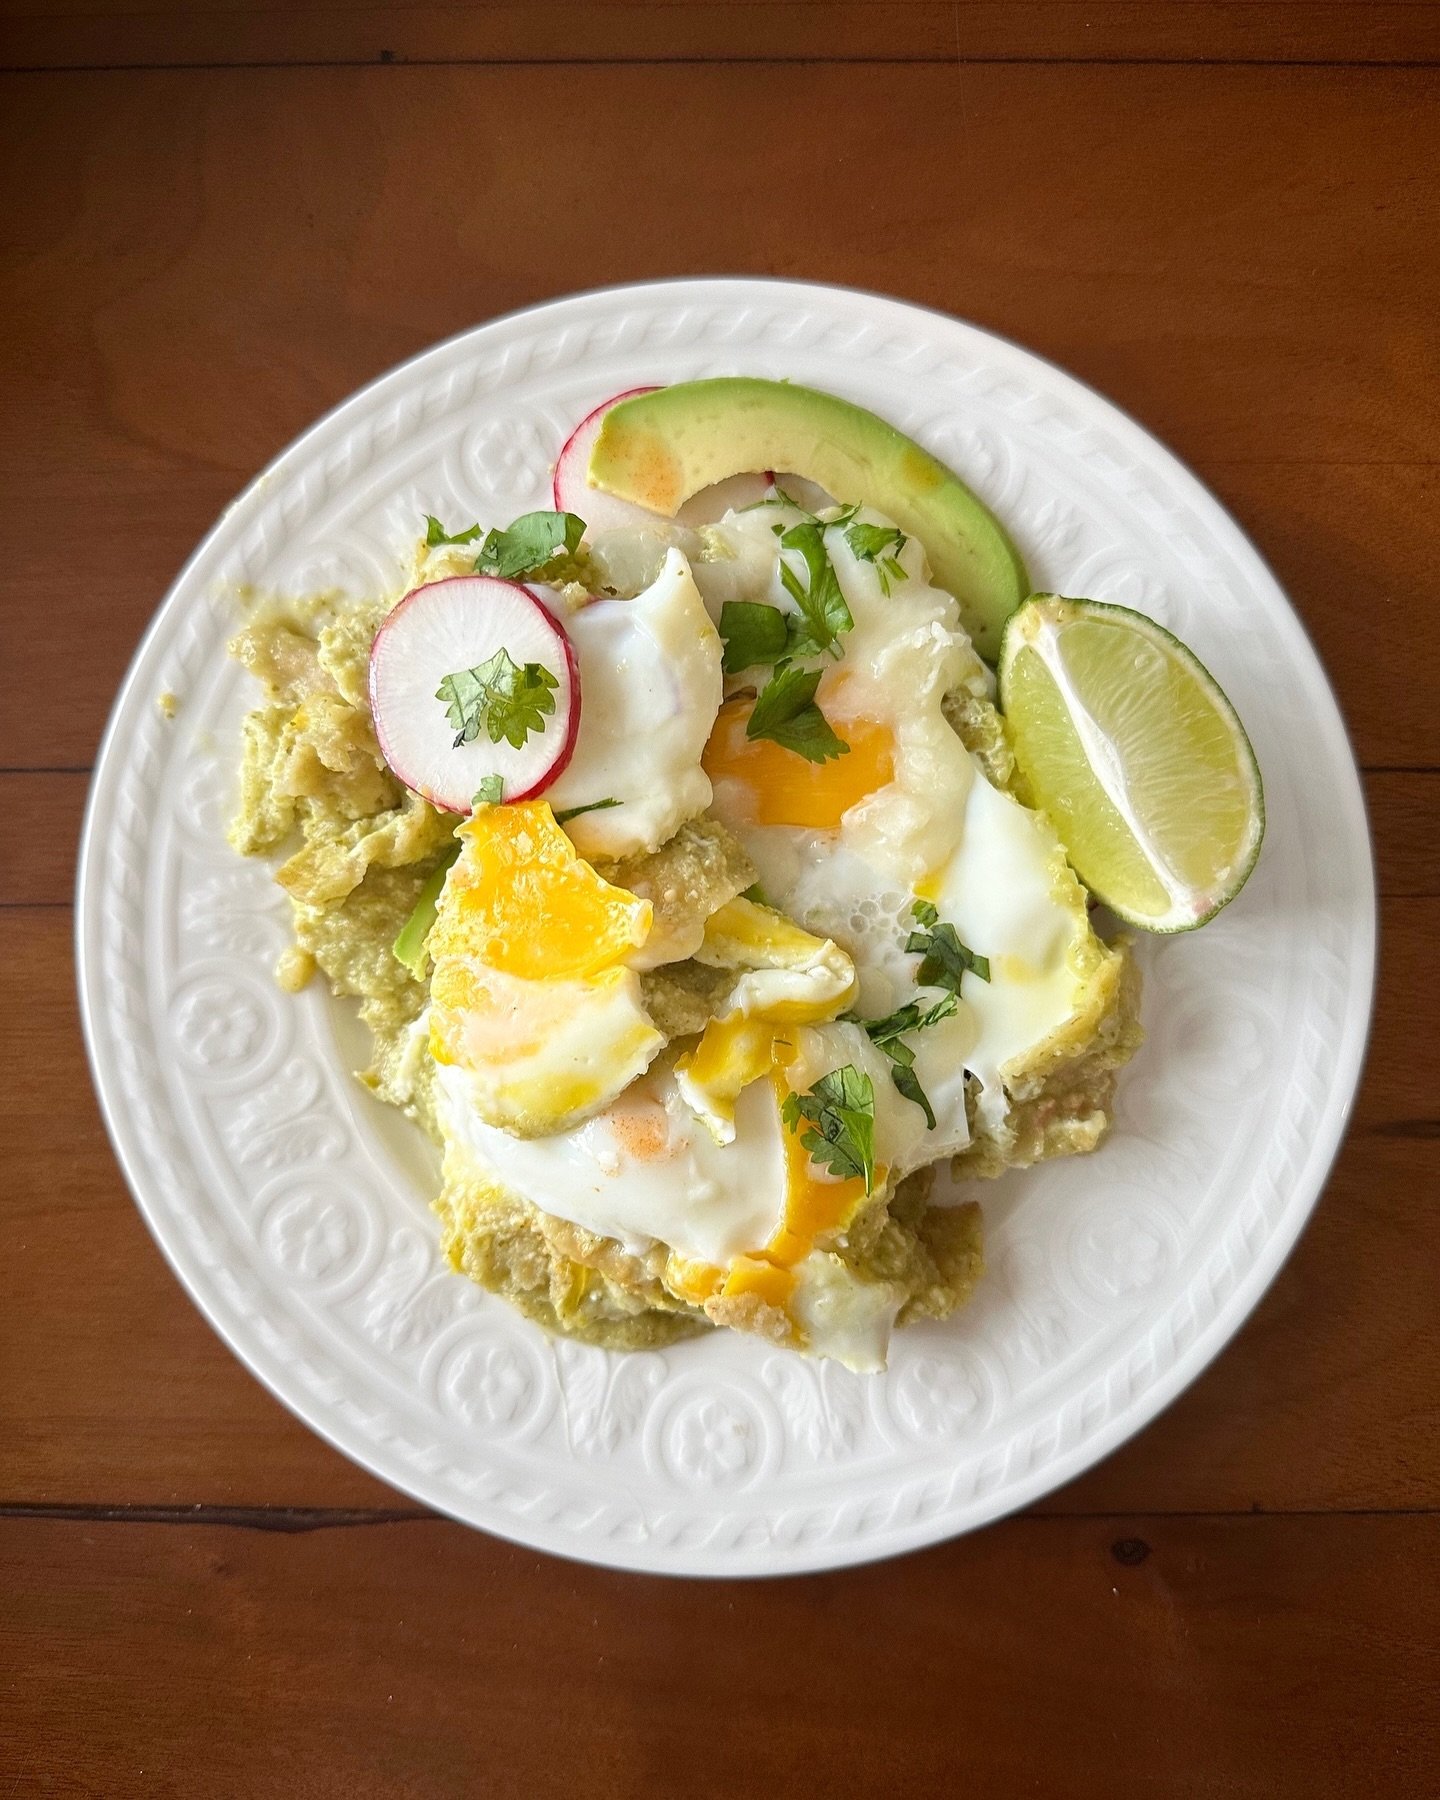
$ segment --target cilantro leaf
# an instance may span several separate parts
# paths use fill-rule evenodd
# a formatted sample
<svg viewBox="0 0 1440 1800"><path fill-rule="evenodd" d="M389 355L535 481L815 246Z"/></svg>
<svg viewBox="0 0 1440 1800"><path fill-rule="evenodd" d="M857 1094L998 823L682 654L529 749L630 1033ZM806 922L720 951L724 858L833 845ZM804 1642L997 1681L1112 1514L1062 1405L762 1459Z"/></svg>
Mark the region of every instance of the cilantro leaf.
<svg viewBox="0 0 1440 1800"><path fill-rule="evenodd" d="M897 559L908 540L899 527L885 527L861 523L850 526L845 533L846 542L858 559L871 562L875 567L883 594L888 598L894 582L906 580L906 571Z"/></svg>
<svg viewBox="0 0 1440 1800"><path fill-rule="evenodd" d="M791 507L805 514L805 509L784 492L777 482L772 482L767 492L762 498L738 509L742 513L758 510L764 508Z"/></svg>
<svg viewBox="0 0 1440 1800"><path fill-rule="evenodd" d="M624 804L620 799L608 797L596 801L564 809L554 814L555 822L562 825L575 818L594 811L614 808Z"/></svg>
<svg viewBox="0 0 1440 1800"><path fill-rule="evenodd" d="M938 986L958 995L964 973L972 972L983 981L990 981L989 959L975 953L962 943L953 925L940 921L935 907L927 901L917 901L913 909L914 916L924 929L909 933L905 946L907 953L919 953L923 959L916 978L919 986Z"/></svg>
<svg viewBox="0 0 1440 1800"><path fill-rule="evenodd" d="M472 799L472 810L483 804L500 804L503 800L503 778L497 774L491 774L482 778Z"/></svg>
<svg viewBox="0 0 1440 1800"><path fill-rule="evenodd" d="M862 523L850 525L845 532L845 539L853 554L859 559L874 562L887 553L897 553L903 549L907 541L904 533L897 527L885 527Z"/></svg>
<svg viewBox="0 0 1440 1800"><path fill-rule="evenodd" d="M439 519L432 515L425 515L427 528L425 542L427 547L435 547L445 545L466 545L481 537L482 527L477 523L459 533L449 533Z"/></svg>
<svg viewBox="0 0 1440 1800"><path fill-rule="evenodd" d="M912 1001L883 1018L871 1020L859 1020L874 1043L889 1054L891 1044L907 1032L926 1028L956 1014L959 1003L958 996L952 991L948 991L929 1008L923 1008L919 1001Z"/></svg>
<svg viewBox="0 0 1440 1800"><path fill-rule="evenodd" d="M841 653L836 644L839 635L853 628L853 620L824 544L824 526L814 520L791 527L780 536L780 549L798 551L806 566L808 581L803 586L795 569L781 557L780 578L799 611L802 623L793 633L789 647L795 655L829 650L837 658Z"/></svg>
<svg viewBox="0 0 1440 1800"><path fill-rule="evenodd" d="M866 1195L873 1191L875 1170L874 1153L874 1089L870 1078L850 1063L821 1077L807 1094L789 1093L782 1104L781 1118L789 1130L795 1132L803 1119L810 1128L800 1132L800 1141L813 1160L841 1178L863 1177Z"/></svg>
<svg viewBox="0 0 1440 1800"><path fill-rule="evenodd" d="M558 679L539 663L516 664L503 647L481 665L444 676L435 697L446 703L447 716L458 732L453 742L456 748L477 738L483 728L493 744L504 738L514 749L522 748L530 732L543 730L545 718L554 712L553 691L558 688Z"/></svg>
<svg viewBox="0 0 1440 1800"><path fill-rule="evenodd" d="M787 641L787 618L778 608L760 603L727 601L722 605L718 629L725 646L722 665L726 674L737 674L756 665L773 664L785 653Z"/></svg>
<svg viewBox="0 0 1440 1800"><path fill-rule="evenodd" d="M782 661L758 695L746 725L748 739L770 739L813 762L822 763L849 751L849 745L833 731L813 698L820 680L820 670L801 670Z"/></svg>
<svg viewBox="0 0 1440 1800"><path fill-rule="evenodd" d="M893 1084L902 1095L921 1107L930 1130L935 1129L936 1121L932 1106L914 1071L915 1051L903 1039L903 1033L927 1028L954 1014L959 1004L957 993L950 991L926 1011L916 1002L910 1002L884 1018L873 1020L855 1019L890 1061Z"/></svg>
<svg viewBox="0 0 1440 1800"><path fill-rule="evenodd" d="M905 580L905 570L900 559L900 552L909 541L899 526L851 526L843 537L861 562L875 563L875 571L880 579L880 592L888 598L892 583Z"/></svg>
<svg viewBox="0 0 1440 1800"><path fill-rule="evenodd" d="M913 1070L914 1052L907 1046L901 1046L905 1052L905 1057L892 1057L891 1075L893 1084L899 1093L920 1107L925 1117L928 1131L936 1128L936 1118L929 1099Z"/></svg>
<svg viewBox="0 0 1440 1800"><path fill-rule="evenodd" d="M584 520L569 512L535 511L518 517L506 530L493 529L486 535L474 565L478 572L509 579L540 575L577 549L585 529Z"/></svg>
<svg viewBox="0 0 1440 1800"><path fill-rule="evenodd" d="M799 501L792 497L781 485L777 476L772 482L764 497L737 510L744 512L765 508L785 507L800 513L804 519L811 520L815 516Z"/></svg>

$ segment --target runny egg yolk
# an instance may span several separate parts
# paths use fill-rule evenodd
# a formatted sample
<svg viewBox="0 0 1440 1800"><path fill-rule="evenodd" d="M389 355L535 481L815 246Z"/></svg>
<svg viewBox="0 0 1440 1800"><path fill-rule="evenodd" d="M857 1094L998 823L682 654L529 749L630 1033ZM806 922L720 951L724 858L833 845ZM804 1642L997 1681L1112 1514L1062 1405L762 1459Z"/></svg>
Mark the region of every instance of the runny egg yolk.
<svg viewBox="0 0 1440 1800"><path fill-rule="evenodd" d="M530 980L584 979L621 962L647 939L653 916L651 903L603 880L577 853L545 802L480 807L457 831L463 849L447 880L427 946L437 967L451 956L470 956L496 971Z"/></svg>
<svg viewBox="0 0 1440 1800"><path fill-rule="evenodd" d="M751 1018L739 1014L710 1021L695 1049L684 1059L685 1073L695 1090L729 1101L732 1118L734 1101L746 1085L768 1072L781 1049L781 1041L777 1036L775 1019Z"/></svg>
<svg viewBox="0 0 1440 1800"><path fill-rule="evenodd" d="M668 1277L674 1287L698 1303L717 1296L728 1299L752 1294L783 1312L796 1286L796 1269L822 1237L840 1231L851 1221L867 1197L863 1177L831 1179L820 1171L799 1137L782 1124L785 1177L785 1201L782 1222L763 1249L735 1257L726 1269L672 1258ZM770 1078L777 1115L791 1090L785 1071L794 1054L787 1041L776 1036ZM884 1169L876 1169L877 1182L884 1180Z"/></svg>
<svg viewBox="0 0 1440 1800"><path fill-rule="evenodd" d="M491 1126L533 1134L562 1130L609 1101L646 1068L665 1040L644 1006L642 989L628 959L646 940L653 918L651 902L603 880L577 853L545 802L481 807L457 829L462 849L445 883L426 944L434 965L430 986L429 1043L435 1063L465 1072L474 1110Z"/></svg>
<svg viewBox="0 0 1440 1800"><path fill-rule="evenodd" d="M830 719L831 726L848 747L846 753L817 764L771 740L746 738L746 726L754 702L737 697L722 705L701 762L711 781L732 780L745 790L751 822L762 826L783 825L835 829L849 809L894 778L894 740L886 725L858 719L842 722Z"/></svg>
<svg viewBox="0 0 1440 1800"><path fill-rule="evenodd" d="M790 1269L807 1255L821 1236L841 1230L854 1216L866 1198L865 1181L859 1176L836 1180L823 1175L801 1142L801 1130L784 1130L786 1197L783 1222L766 1248L766 1258ZM783 1069L777 1067L772 1076L777 1108L781 1108L791 1089ZM876 1185L884 1179L884 1170L876 1167Z"/></svg>

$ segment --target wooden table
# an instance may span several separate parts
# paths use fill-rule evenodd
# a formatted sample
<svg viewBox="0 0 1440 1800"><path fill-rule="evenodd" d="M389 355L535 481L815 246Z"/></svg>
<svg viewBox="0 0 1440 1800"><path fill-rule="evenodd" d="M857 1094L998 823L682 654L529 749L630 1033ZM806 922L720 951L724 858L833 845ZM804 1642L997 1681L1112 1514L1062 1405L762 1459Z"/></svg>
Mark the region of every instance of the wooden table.
<svg viewBox="0 0 1440 1800"><path fill-rule="evenodd" d="M1440 1175L1435 996L1440 984L1440 480L1440 162L1440 14L1429 4L915 4L271 5L268 0L11 0L3 54L3 676L0 746L6 984L0 1296L0 1793L22 1795L318 1797L640 1795L1418 1796L1440 1790L1440 1435L1435 1418ZM1349 1140L1303 1244L1235 1345L1155 1426L1067 1490L984 1534L874 1568L763 1584L655 1581L556 1562L434 1518L358 1471L289 1418L214 1338L163 1265L123 1187L96 1112L75 1022L70 954L73 843L98 732L135 640L187 551L233 493L310 419L394 361L489 314L584 286L695 271L777 273L883 288L996 328L1069 367L1140 417L1195 467L1251 531L1303 615L1336 682L1365 772L1380 865L1384 959L1370 1065Z"/></svg>

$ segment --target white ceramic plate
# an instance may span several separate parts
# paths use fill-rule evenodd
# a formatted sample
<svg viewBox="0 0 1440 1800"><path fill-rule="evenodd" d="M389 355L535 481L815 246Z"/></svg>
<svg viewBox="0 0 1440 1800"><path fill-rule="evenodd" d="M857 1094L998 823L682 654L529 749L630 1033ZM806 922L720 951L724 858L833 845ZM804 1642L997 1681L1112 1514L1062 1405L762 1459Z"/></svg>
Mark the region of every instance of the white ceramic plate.
<svg viewBox="0 0 1440 1800"><path fill-rule="evenodd" d="M96 1081L119 1158L154 1235L198 1305L238 1355L303 1420L370 1471L445 1513L541 1549L627 1568L714 1576L794 1572L882 1557L980 1525L1070 1480L1154 1416L1233 1335L1283 1261L1314 1204L1346 1122L1367 1034L1374 961L1373 875L1358 779L1326 678L1284 596L1232 519L1160 444L1092 392L1021 349L948 318L863 293L765 281L700 280L585 294L489 323L428 352L359 393L301 437L228 511L185 568L143 642L116 705L94 779L79 872L77 932L81 1000ZM285 591L386 586L423 513L498 524L549 499L549 466L571 425L608 394L639 385L739 372L796 379L869 405L941 456L997 510L1020 544L1036 587L1119 602L1151 613L1195 648L1245 717L1264 774L1270 825L1260 864L1240 900L1200 934L1143 944L1147 1045L1122 1079L1115 1132L1100 1153L982 1185L990 1269L974 1303L951 1322L898 1333L888 1374L866 1379L722 1332L663 1352L618 1357L552 1338L441 1265L428 1203L435 1171L427 1146L348 1077L365 1057L357 1022L316 988L289 999L271 982L288 910L265 865L233 857L221 835L233 802L237 725L255 690L225 653L238 583ZM173 722L155 704L167 689L181 698Z"/></svg>

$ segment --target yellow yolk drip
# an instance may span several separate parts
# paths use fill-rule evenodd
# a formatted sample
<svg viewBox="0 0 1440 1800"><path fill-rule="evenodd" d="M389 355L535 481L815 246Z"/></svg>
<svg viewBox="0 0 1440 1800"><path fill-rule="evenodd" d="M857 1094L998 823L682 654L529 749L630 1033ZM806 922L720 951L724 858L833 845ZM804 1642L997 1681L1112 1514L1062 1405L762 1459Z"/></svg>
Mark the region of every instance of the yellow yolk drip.
<svg viewBox="0 0 1440 1800"><path fill-rule="evenodd" d="M742 1091L773 1068L794 1060L794 1040L787 1027L833 1018L854 996L856 980L850 958L830 941L816 938L776 912L742 897L718 909L707 922L699 959L714 966L736 970L736 980L726 1011L708 1022L697 1046L679 1058L674 1068L683 1098L722 1144L732 1139L736 1103Z"/></svg>
<svg viewBox="0 0 1440 1800"><path fill-rule="evenodd" d="M783 1221L763 1250L735 1257L727 1269L671 1258L667 1276L673 1289L700 1305L717 1295L727 1299L752 1294L784 1312L796 1285L795 1267L812 1251L820 1238L844 1229L867 1198L863 1178L827 1179L816 1167L797 1133L782 1126L785 1168L785 1203ZM758 1032L767 1031L772 1045L767 1059L777 1113L791 1090L784 1071L794 1058L793 1046L760 1021L736 1021ZM756 1061L759 1057L758 1034L752 1050ZM876 1169L877 1182L884 1179L884 1169Z"/></svg>
<svg viewBox="0 0 1440 1800"><path fill-rule="evenodd" d="M801 1142L801 1130L785 1130L786 1203L783 1223L766 1248L766 1258L788 1269L808 1255L820 1237L844 1229L866 1199L864 1178L858 1176L837 1180L825 1177ZM791 1091L782 1069L776 1069L772 1075L778 1109ZM884 1170L876 1167L876 1184L884 1180Z"/></svg>
<svg viewBox="0 0 1440 1800"><path fill-rule="evenodd" d="M726 1279L726 1271L716 1265L686 1260L673 1254L667 1260L666 1283L683 1298L699 1306L720 1292Z"/></svg>
<svg viewBox="0 0 1440 1800"><path fill-rule="evenodd" d="M753 703L739 697L723 704L702 758L702 766L712 781L731 779L746 789L753 823L835 829L849 809L894 779L894 740L887 726L862 720L830 723L848 747L848 753L817 764L769 739L748 739L744 733Z"/></svg>
<svg viewBox="0 0 1440 1800"><path fill-rule="evenodd" d="M607 882L577 856L569 837L555 822L550 806L544 801L482 807L456 831L463 849L446 882L427 947L436 965L451 955L467 955L502 973L532 980L579 980L618 963L647 939L652 919L651 903Z"/></svg>
<svg viewBox="0 0 1440 1800"><path fill-rule="evenodd" d="M775 1040L774 1024L763 1018L750 1019L735 1015L722 1019L712 1019L706 1027L700 1041L686 1060L686 1066L695 1085L724 1094L733 1100L751 1082L770 1070Z"/></svg>
<svg viewBox="0 0 1440 1800"><path fill-rule="evenodd" d="M619 1094L649 1063L665 1041L644 1005L638 976L626 963L651 930L652 904L603 880L576 852L545 802L480 807L456 832L462 847L443 888L426 946L435 964L430 985L429 1042L436 1063L466 1072L468 1100L486 1124L527 1137L562 1130Z"/></svg>
<svg viewBox="0 0 1440 1800"><path fill-rule="evenodd" d="M791 1268L779 1266L762 1258L743 1256L735 1258L720 1290L723 1298L733 1298L749 1294L757 1295L765 1303L783 1311L795 1285L795 1277Z"/></svg>

